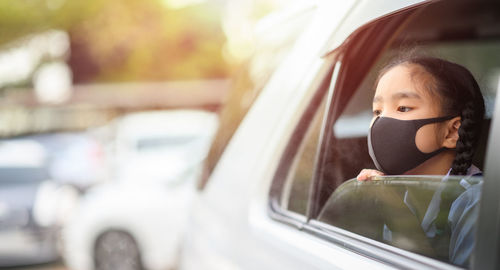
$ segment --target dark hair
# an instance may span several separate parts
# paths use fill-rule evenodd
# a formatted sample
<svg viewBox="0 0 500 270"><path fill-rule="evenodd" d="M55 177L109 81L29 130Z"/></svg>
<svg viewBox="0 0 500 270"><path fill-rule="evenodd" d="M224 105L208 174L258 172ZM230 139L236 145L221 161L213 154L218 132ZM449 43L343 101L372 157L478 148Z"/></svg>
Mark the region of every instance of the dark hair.
<svg viewBox="0 0 500 270"><path fill-rule="evenodd" d="M442 113L446 116L461 116L461 124L458 131L459 137L456 147L456 155L452 165L451 175L466 175L468 169L471 165L472 161L480 134L485 111L484 100L477 82L469 70L458 64L437 58L424 56L414 56L398 57L380 71L379 78L389 70L394 67L400 65L416 65L422 68L424 72L430 74L432 78L426 80L422 76L422 70L414 69L410 72L413 79L419 77L419 83L433 95L438 97L442 107Z"/></svg>

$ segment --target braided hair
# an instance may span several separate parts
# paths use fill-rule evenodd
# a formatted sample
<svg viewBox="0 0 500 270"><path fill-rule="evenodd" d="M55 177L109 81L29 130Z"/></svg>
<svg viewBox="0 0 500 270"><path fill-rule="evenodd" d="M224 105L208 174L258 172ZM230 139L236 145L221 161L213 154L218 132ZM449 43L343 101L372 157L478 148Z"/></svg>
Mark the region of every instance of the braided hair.
<svg viewBox="0 0 500 270"><path fill-rule="evenodd" d="M484 101L477 82L469 70L462 66L442 59L432 57L411 55L401 57L383 68L379 78L391 68L402 64L411 67L417 66L421 68L413 68L411 72L412 79L418 80L417 83L421 83L430 93L438 98L441 104L443 115L457 116L461 116L461 124L458 131L459 138L456 145L456 155L452 164L451 175L466 175L468 169L471 165L480 134L485 111ZM422 70L426 73L431 76L430 80L422 77Z"/></svg>

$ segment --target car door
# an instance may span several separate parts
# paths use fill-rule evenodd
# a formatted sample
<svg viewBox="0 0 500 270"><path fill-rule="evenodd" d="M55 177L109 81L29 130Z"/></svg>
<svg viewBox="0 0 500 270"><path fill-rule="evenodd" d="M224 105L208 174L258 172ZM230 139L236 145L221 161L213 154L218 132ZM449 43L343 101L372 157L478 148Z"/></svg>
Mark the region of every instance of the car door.
<svg viewBox="0 0 500 270"><path fill-rule="evenodd" d="M488 31L499 17L497 13L487 15L495 21L481 21L485 14L494 11L495 3L487 1L469 15L464 15L463 10L471 10L470 1L404 2L395 1L380 5L366 0L352 5L323 7L322 12L308 30L259 97L231 141L195 204L183 251L180 269L350 269L384 269L397 268L424 269L428 268L455 269L460 266L435 258L426 253L389 244L326 222L319 217L331 195L363 168L372 166L366 146L366 136L371 116L371 86L382 63L405 43L422 42L424 50L443 52L447 58L459 60L477 73L484 72L493 77L499 62L494 53L498 48L495 31ZM463 22L457 16L465 16L471 20L464 27L475 31L449 31L463 27L452 22ZM440 183L433 185L429 184L422 196L428 197L440 187L449 187ZM497 90L487 86L487 96L494 102ZM483 64L475 67L473 55L480 57ZM423 179L431 183L437 182L432 179ZM324 52L323 57L319 58L318 52ZM438 16L446 10L447 16ZM475 41L470 44L460 41Z"/></svg>
<svg viewBox="0 0 500 270"><path fill-rule="evenodd" d="M500 18L498 4L491 1L436 1L388 15L373 21L356 30L334 53L338 53L337 72L332 81L332 91L327 97L321 127L310 127L307 123L315 123L313 116L304 115L282 156L269 193L269 213L275 221L295 226L301 233L310 235L331 244L332 267L358 268L341 264L334 251L339 246L353 254L359 254L358 258L361 262L369 258L375 268L381 262L387 267L410 269L453 269L462 268L481 269L497 267L497 249L487 250L497 246L498 224L496 220L498 200L493 198L498 190L495 178L495 157L498 147L494 141L497 114L494 109L498 88L500 58L496 52L500 47L498 32L484 30L494 28ZM352 179L364 168L375 168L368 154L367 137L372 111L373 85L382 66L404 50L417 50L461 64L470 70L478 78L487 108L482 135L474 162L485 172L484 177L403 176L383 177L377 181L362 184ZM443 231L456 213L457 205L469 199L469 215L466 220L467 234L460 230L449 232ZM476 240L458 244L453 234ZM311 256L321 257L319 250ZM490 134L491 122L494 127ZM466 259L456 259L462 255Z"/></svg>

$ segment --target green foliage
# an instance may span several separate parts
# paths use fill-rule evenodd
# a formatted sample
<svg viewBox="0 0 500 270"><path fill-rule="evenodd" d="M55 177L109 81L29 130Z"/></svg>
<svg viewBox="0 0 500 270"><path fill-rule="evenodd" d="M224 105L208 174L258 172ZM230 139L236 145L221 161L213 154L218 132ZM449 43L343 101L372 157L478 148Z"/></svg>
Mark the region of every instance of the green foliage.
<svg viewBox="0 0 500 270"><path fill-rule="evenodd" d="M60 29L68 32L71 40L71 54L69 63L74 73L75 82L158 80L184 80L223 77L227 75L228 69L221 52L225 38L220 27L220 9L207 3L195 5L180 9L168 9L161 0L88 0L84 1L72 0L0 0L0 45L28 34L50 29Z"/></svg>

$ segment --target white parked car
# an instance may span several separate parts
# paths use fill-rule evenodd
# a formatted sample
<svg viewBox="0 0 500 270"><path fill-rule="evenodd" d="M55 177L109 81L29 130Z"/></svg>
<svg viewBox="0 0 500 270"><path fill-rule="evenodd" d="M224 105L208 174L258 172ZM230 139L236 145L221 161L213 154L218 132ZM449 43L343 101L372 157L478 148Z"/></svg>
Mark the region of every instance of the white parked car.
<svg viewBox="0 0 500 270"><path fill-rule="evenodd" d="M500 135L500 108L492 109L499 87L500 53L500 7L496 1L443 0L439 1L404 0L379 1L363 0L318 1L312 19L286 59L272 77L238 128L207 181L202 184L194 202L181 254L180 269L441 269L459 269L466 266L475 269L499 269L500 201L500 169L498 165L500 144L493 139ZM373 86L379 70L386 61L404 48L417 45L423 51L458 63L468 68L478 78L486 103L486 116L483 133L474 163L484 171L484 177L456 178L441 181L442 176L396 177L380 177L380 181L360 183L352 179L364 168L374 168L368 153L367 136L372 112ZM448 246L446 218L450 212L449 203L477 188L483 186L480 208L475 204L469 217L469 237L475 240L475 245L464 246L471 255L471 261L457 262L448 255ZM425 209L434 194L444 194L434 235L425 234L419 216L407 210L405 192L411 189L418 194L418 209ZM327 211L332 207L343 214L343 224L333 222ZM394 195L392 203L383 200L387 194ZM381 229L372 235L370 228ZM383 202L385 211L379 211Z"/></svg>
<svg viewBox="0 0 500 270"><path fill-rule="evenodd" d="M45 148L48 155L49 167L51 177L57 182L74 187L81 191L83 191L96 184L105 180L107 176L107 169L104 149L101 142L87 132L62 132L60 133L47 133L24 136L23 138L35 141L39 143Z"/></svg>
<svg viewBox="0 0 500 270"><path fill-rule="evenodd" d="M116 177L107 183L89 190L84 196L76 213L64 232L65 259L70 269L166 269L176 262L179 240L185 226L185 221L192 196L196 190L194 186L218 123L216 115L208 112L191 110L175 110L171 111L135 113L127 116L117 122L117 132L115 145L116 155Z"/></svg>

